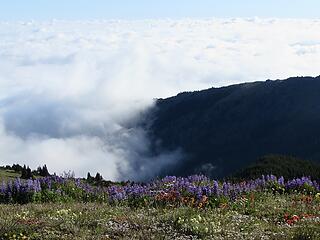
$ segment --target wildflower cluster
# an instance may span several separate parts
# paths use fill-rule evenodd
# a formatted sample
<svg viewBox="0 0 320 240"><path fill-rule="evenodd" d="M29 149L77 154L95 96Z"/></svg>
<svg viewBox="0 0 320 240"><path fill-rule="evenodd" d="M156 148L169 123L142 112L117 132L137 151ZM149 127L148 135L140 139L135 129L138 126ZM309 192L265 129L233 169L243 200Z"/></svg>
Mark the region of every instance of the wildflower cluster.
<svg viewBox="0 0 320 240"><path fill-rule="evenodd" d="M65 178L57 176L50 176L48 177L35 179L23 180L19 178L5 182L0 185L0 203L16 203L23 204L31 202L58 202L79 201L84 202L105 201L107 193L107 190L97 187L93 187L89 184L85 183L79 179L71 178Z"/></svg>
<svg viewBox="0 0 320 240"><path fill-rule="evenodd" d="M0 202L5 203L51 202L64 202L68 201L91 202L108 202L112 204L128 204L136 207L154 204L168 206L189 206L199 208L221 205L225 201L240 199L245 194L262 191L266 191L282 193L299 192L307 195L314 194L316 195L319 191L319 183L307 177L298 178L287 181L282 177L278 178L272 175L264 176L254 180L236 183L215 181L201 175L194 175L187 177L182 177L168 176L162 179L143 184L129 183L125 185L112 185L108 187L101 187L93 186L80 179L72 178L65 178L57 176L53 176L31 180L25 180L17 179L13 181L3 182L0 188Z"/></svg>

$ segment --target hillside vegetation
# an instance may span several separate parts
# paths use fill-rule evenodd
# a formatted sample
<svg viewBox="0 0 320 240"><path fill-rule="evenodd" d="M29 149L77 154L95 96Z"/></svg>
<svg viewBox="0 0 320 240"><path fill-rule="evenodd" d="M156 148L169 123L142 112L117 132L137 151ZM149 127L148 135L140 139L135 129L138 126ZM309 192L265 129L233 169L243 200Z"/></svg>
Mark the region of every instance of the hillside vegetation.
<svg viewBox="0 0 320 240"><path fill-rule="evenodd" d="M239 179L251 179L259 177L262 175L274 174L272 175L282 176L287 179L292 179L298 177L309 176L314 179L320 180L320 164L314 162L298 159L290 156L278 155L268 155L258 159L256 162L255 162L249 166L237 172L236 174L232 175L232 178Z"/></svg>
<svg viewBox="0 0 320 240"><path fill-rule="evenodd" d="M158 100L155 107L150 111L146 121L151 122L148 129L150 137L153 141L153 150L154 154L172 150L181 149L184 154L181 159L174 167L164 170L164 175L169 174L183 175L203 172L213 177L224 177L237 171L249 165L262 156L269 154L291 155L299 158L312 160L320 162L320 77L298 77L285 80L247 83L218 88L213 88L201 91L181 93L174 97Z"/></svg>
<svg viewBox="0 0 320 240"><path fill-rule="evenodd" d="M36 178L50 176L46 164L42 167L39 166L36 170L31 170L29 166L23 165L25 166L21 166L18 164L13 164L11 167L10 165L4 166L0 166L0 184L3 180L5 182L9 180L13 180L17 178L28 179L32 178Z"/></svg>

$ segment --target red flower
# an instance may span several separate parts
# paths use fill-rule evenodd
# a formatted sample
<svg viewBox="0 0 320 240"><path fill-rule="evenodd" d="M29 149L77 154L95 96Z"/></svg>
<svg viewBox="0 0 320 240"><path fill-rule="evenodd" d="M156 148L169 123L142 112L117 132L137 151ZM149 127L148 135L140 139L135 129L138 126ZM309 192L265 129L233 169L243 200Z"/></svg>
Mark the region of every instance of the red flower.
<svg viewBox="0 0 320 240"><path fill-rule="evenodd" d="M290 225L293 225L294 222L291 220L287 220L286 223Z"/></svg>
<svg viewBox="0 0 320 240"><path fill-rule="evenodd" d="M293 215L292 217L292 221L296 222L300 220L300 217L296 215Z"/></svg>

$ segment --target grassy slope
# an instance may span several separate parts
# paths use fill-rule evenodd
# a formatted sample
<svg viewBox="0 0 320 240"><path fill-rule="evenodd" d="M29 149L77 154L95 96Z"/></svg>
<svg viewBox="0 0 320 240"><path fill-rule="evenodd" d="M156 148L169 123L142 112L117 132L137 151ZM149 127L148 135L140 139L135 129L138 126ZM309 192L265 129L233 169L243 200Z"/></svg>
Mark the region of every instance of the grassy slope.
<svg viewBox="0 0 320 240"><path fill-rule="evenodd" d="M10 170L0 169L0 181L3 182L1 181L6 181L11 179L12 180L16 178L21 176L21 174L19 173L17 173L12 170Z"/></svg>
<svg viewBox="0 0 320 240"><path fill-rule="evenodd" d="M15 180L13 179L19 178L21 177L21 173L18 173L13 170L8 170L0 168L0 183L4 182L2 181ZM41 176L35 175L34 174L34 178L41 178Z"/></svg>
<svg viewBox="0 0 320 240"><path fill-rule="evenodd" d="M0 239L24 239L58 239L191 239L294 239L320 239L320 215L319 201L314 199L310 202L304 200L305 196L297 194L283 195L276 195L265 193L248 198L241 199L235 203L223 205L217 208L201 209L188 207L170 208L145 208L133 209L123 206L111 206L107 204L97 204L93 203L87 204L74 203L66 204L52 204L2 205L0 209ZM308 214L312 216L299 221L293 225L287 225L283 218L284 214L297 215ZM303 238L307 235L311 238Z"/></svg>

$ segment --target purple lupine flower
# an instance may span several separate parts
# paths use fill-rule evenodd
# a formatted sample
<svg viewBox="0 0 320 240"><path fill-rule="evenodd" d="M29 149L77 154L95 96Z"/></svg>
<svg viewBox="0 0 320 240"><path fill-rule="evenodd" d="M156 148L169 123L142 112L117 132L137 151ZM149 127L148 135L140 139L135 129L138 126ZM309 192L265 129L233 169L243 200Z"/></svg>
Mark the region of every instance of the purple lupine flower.
<svg viewBox="0 0 320 240"><path fill-rule="evenodd" d="M34 181L32 179L28 179L27 182L27 190L31 192L32 191L34 191L34 187L33 184L34 186Z"/></svg>
<svg viewBox="0 0 320 240"><path fill-rule="evenodd" d="M75 183L76 187L81 187L81 179L77 178L76 180L75 178Z"/></svg>
<svg viewBox="0 0 320 240"><path fill-rule="evenodd" d="M14 187L15 191L19 192L21 188L22 187L20 178L16 178L14 181Z"/></svg>
<svg viewBox="0 0 320 240"><path fill-rule="evenodd" d="M7 189L6 185L7 184L3 181L0 187L0 193L5 194Z"/></svg>
<svg viewBox="0 0 320 240"><path fill-rule="evenodd" d="M262 187L265 187L266 184L266 180L264 175L262 175L261 184Z"/></svg>
<svg viewBox="0 0 320 240"><path fill-rule="evenodd" d="M218 196L219 196L221 191L220 192L219 184L215 179L213 182L213 189L212 190L213 194L217 195Z"/></svg>
<svg viewBox="0 0 320 240"><path fill-rule="evenodd" d="M228 183L224 182L223 183L222 188L223 194L224 196L228 196L230 188L229 190L229 186L230 187Z"/></svg>
<svg viewBox="0 0 320 240"><path fill-rule="evenodd" d="M212 192L212 191L211 187L207 185L208 186L203 186L202 191L203 191L203 195L210 196L211 196Z"/></svg>
<svg viewBox="0 0 320 240"><path fill-rule="evenodd" d="M315 190L319 192L320 190L320 186L318 182L314 180L312 183L314 188L315 188Z"/></svg>
<svg viewBox="0 0 320 240"><path fill-rule="evenodd" d="M33 186L35 192L40 192L42 188L41 189L41 184L39 180L40 179L36 179L35 181L34 179Z"/></svg>

